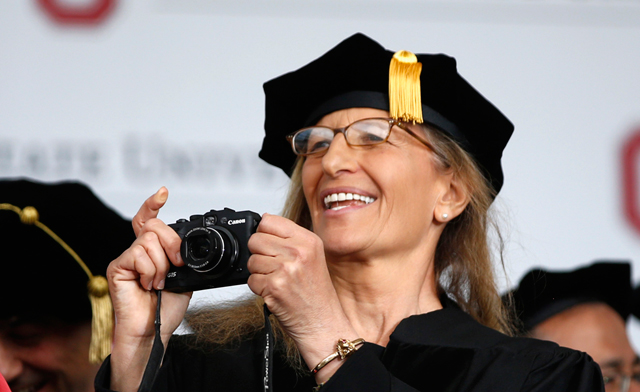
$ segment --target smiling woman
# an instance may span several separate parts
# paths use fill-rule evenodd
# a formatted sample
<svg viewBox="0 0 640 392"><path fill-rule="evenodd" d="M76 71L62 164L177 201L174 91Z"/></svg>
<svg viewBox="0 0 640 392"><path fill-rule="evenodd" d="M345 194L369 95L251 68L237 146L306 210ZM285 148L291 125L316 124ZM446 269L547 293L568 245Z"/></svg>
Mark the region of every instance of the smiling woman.
<svg viewBox="0 0 640 392"><path fill-rule="evenodd" d="M291 175L291 186L282 217L265 214L248 243L250 251L248 285L257 297L227 306L203 310L186 317L194 334L170 337L186 312L190 295L167 292L162 304L162 338L166 351L154 391L221 390L228 391L271 390L288 391L602 391L600 370L586 354L532 339L509 337L510 323L497 292L488 237L492 222L488 209L503 183L500 156L514 129L510 121L457 73L455 60L449 56L390 52L362 34L356 34L308 65L266 83L266 132L260 157ZM179 239L174 231L155 217L168 198L165 188L147 200L134 220L138 238L132 247L110 265L108 276L117 319L113 351L96 378L96 389L137 390L151 347L156 296L152 288L162 289L169 262L180 266ZM263 359L268 356L261 332L271 333L261 311L266 304L277 337L270 379L262 378Z"/></svg>

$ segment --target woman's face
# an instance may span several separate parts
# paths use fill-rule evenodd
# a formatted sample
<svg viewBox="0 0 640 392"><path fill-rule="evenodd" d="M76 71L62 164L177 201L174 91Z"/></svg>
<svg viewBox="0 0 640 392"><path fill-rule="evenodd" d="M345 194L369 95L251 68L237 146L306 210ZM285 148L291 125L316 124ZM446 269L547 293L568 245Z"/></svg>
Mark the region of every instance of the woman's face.
<svg viewBox="0 0 640 392"><path fill-rule="evenodd" d="M314 232L322 238L327 256L383 257L388 254L433 251L442 229L433 218L436 204L449 188L450 176L439 172L436 168L432 151L409 134L395 126L387 142L379 145L363 147L349 147L342 133L337 134L324 155L306 157L302 171L302 180L305 197L310 211ZM360 119L375 117L389 117L388 111L366 108L351 108L331 113L323 117L317 124L335 129L344 127ZM325 203L325 197L343 193L352 200ZM418 125L411 128L420 136L424 133Z"/></svg>

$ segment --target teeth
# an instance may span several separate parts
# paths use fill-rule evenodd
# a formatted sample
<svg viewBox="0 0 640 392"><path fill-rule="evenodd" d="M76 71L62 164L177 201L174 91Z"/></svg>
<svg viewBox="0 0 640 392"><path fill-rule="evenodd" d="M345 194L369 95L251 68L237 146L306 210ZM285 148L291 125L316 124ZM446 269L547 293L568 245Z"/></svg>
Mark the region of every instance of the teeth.
<svg viewBox="0 0 640 392"><path fill-rule="evenodd" d="M324 200L325 207L330 208L330 204L334 202L351 200L355 200L363 202L366 204L369 204L376 200L375 198L354 193L332 193L334 194L327 195ZM332 208L337 210L344 207L340 207L338 208Z"/></svg>

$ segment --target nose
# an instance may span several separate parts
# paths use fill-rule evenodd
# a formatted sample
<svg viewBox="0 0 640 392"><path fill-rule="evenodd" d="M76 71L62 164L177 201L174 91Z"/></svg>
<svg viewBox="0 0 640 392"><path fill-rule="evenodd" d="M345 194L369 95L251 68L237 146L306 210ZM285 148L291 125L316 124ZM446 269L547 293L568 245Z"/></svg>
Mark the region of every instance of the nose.
<svg viewBox="0 0 640 392"><path fill-rule="evenodd" d="M23 363L15 353L0 339L0 372L6 380L6 381L10 383L23 372Z"/></svg>
<svg viewBox="0 0 640 392"><path fill-rule="evenodd" d="M342 172L351 172L355 171L357 167L357 163L355 159L355 151L348 144L343 133L337 133L331 143L328 149L322 159L322 167L324 172L330 176L334 177Z"/></svg>

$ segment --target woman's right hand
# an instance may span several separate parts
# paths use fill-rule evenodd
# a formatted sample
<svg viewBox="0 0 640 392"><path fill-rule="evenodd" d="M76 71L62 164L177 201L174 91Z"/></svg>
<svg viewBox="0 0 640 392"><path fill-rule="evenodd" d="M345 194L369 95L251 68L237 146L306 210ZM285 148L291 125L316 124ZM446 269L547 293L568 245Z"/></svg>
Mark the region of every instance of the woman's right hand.
<svg viewBox="0 0 640 392"><path fill-rule="evenodd" d="M122 391L137 390L140 381L150 353L155 333L154 325L157 300L155 289L163 289L170 262L177 266L185 265L180 256L180 238L174 230L157 218L159 210L166 202L168 195L167 189L163 187L155 194L146 200L132 221L133 227L137 238L129 248L110 264L107 270L107 276L116 319L111 359L112 373L112 389ZM161 330L162 338L165 348L171 335L181 323L186 312L192 293L183 293L163 292L161 308Z"/></svg>

